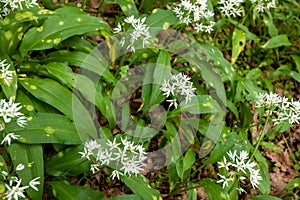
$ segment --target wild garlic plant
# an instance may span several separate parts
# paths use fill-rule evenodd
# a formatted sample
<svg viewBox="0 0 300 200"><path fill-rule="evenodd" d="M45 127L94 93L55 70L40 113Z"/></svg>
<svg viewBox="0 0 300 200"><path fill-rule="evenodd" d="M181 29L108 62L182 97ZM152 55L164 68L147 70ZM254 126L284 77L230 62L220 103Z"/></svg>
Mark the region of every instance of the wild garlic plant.
<svg viewBox="0 0 300 200"><path fill-rule="evenodd" d="M173 104L176 109L178 106L178 98L184 98L185 100L185 104L189 103L191 100L191 98L195 96L195 92L196 88L193 87L193 83L189 80L192 79L183 73L179 73L175 75L171 75L170 79L164 79L164 82L161 88L161 90L167 98L169 97L173 98L165 101L170 102L169 108L170 108Z"/></svg>
<svg viewBox="0 0 300 200"><path fill-rule="evenodd" d="M290 100L286 97L282 97L278 94L270 92L271 93L261 93L257 96L256 105L255 105L257 109L263 109L266 115L266 121L264 122L264 126L262 131L256 144L254 151L252 155L253 156L257 150L261 142L264 138L266 133L266 128L268 124L270 121L274 122L274 125L287 125L291 126L294 124L299 124L300 118L300 101L298 100Z"/></svg>
<svg viewBox="0 0 300 200"><path fill-rule="evenodd" d="M190 25L195 22L195 30L198 32L203 32L210 33L213 31L213 27L216 23L212 20L214 16L214 12L209 9L207 0L198 0L194 2L194 3L189 0L183 0L182 2L177 5L173 8L173 11L179 19L182 24Z"/></svg>
<svg viewBox="0 0 300 200"><path fill-rule="evenodd" d="M133 14L132 16L125 18L123 22L121 23L119 22L116 28L113 29L113 33L117 34L125 31L129 31L130 35L129 42L127 37L121 37L120 44L122 47L126 44L127 45L126 49L131 52L135 52L135 48L142 43L142 45L143 49L146 45L150 44L150 41L152 37L150 34L149 30L149 26L145 24L146 18L147 17L141 18L143 19L135 18Z"/></svg>
<svg viewBox="0 0 300 200"><path fill-rule="evenodd" d="M39 5L37 1L38 0L0 0L0 5L3 4L1 8L0 9L0 18L2 18L11 13L18 10L22 10L26 8L31 8Z"/></svg>
<svg viewBox="0 0 300 200"><path fill-rule="evenodd" d="M218 176L221 178L216 182L222 184L222 187L228 189L229 193L234 189L238 190L240 192L246 192L243 188L241 182L245 181L247 179L249 180L253 188L257 188L260 183L261 179L262 181L262 177L260 174L260 170L257 166L257 163L253 161L252 162L250 157L249 159L249 154L247 151L243 150L238 153L237 150L233 150L235 151L228 151L225 156L224 156L222 161L218 162L218 167L219 171Z"/></svg>
<svg viewBox="0 0 300 200"><path fill-rule="evenodd" d="M10 174L9 171L5 170L3 166L1 166L0 169L0 198L2 199L13 200L24 199L26 198L25 194L26 190L30 188L36 191L38 191L37 185L40 185L40 180L39 182L40 177L33 178L28 184L29 185L23 185L22 183L22 179L19 179L17 175L13 174ZM25 165L21 163L16 167L16 171L21 171L25 169Z"/></svg>
<svg viewBox="0 0 300 200"><path fill-rule="evenodd" d="M93 173L99 172L99 168L104 166L108 166L114 169L111 174L112 179L116 178L120 180L120 176L126 176L130 177L132 175L137 175L142 171L146 157L146 152L142 145L138 144L134 144L134 142L130 141L126 138L122 138L118 142L115 137L113 141L108 140L102 144L99 143L95 140L91 140L85 143L83 152L79 152L82 156L92 162L90 169Z"/></svg>

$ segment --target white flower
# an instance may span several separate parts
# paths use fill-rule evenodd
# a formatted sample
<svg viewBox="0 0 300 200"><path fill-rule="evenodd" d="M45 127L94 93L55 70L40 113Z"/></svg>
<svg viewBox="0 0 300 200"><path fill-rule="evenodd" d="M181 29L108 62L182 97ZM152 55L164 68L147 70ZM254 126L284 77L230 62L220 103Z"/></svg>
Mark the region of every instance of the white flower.
<svg viewBox="0 0 300 200"><path fill-rule="evenodd" d="M10 13L16 10L22 10L24 9L23 6L27 7L25 8L30 8L36 6L38 6L37 0L0 0L1 3L5 3L0 14L3 16L5 16Z"/></svg>
<svg viewBox="0 0 300 200"><path fill-rule="evenodd" d="M16 170L17 171L21 171L26 167L21 163L17 165Z"/></svg>
<svg viewBox="0 0 300 200"><path fill-rule="evenodd" d="M39 177L37 177L33 179L29 182L29 186L36 191L39 191L37 187L36 186L36 185L40 185L40 181L36 181L41 178Z"/></svg>
<svg viewBox="0 0 300 200"><path fill-rule="evenodd" d="M213 29L214 22L210 19L215 15L212 11L208 9L208 5L207 0L197 0L197 1L193 3L189 0L184 0L179 4L173 8L173 11L178 19L181 21L179 22L187 25L191 25L192 23L196 23L196 25L195 29L197 32L204 31L208 33L209 33L214 30Z"/></svg>
<svg viewBox="0 0 300 200"><path fill-rule="evenodd" d="M77 152L83 156L80 157L83 157L89 160L90 160L90 156L94 154L88 150L88 149L84 147L84 151L82 152Z"/></svg>
<svg viewBox="0 0 300 200"><path fill-rule="evenodd" d="M178 105L176 97L180 96L185 97L185 102L186 104L191 101L191 98L195 96L194 91L197 89L193 87L193 82L190 81L191 78L182 73L180 73L176 75L171 75L170 79L166 80L165 78L164 81L164 82L161 88L160 88L166 97L172 96L173 97L171 100L167 100L167 102L170 102L169 108L170 107L173 105L174 105L176 109Z"/></svg>
<svg viewBox="0 0 300 200"><path fill-rule="evenodd" d="M23 116L17 118L17 123L20 127L24 128L27 124L27 117Z"/></svg>
<svg viewBox="0 0 300 200"><path fill-rule="evenodd" d="M20 197L25 198L25 195L23 194L24 190L28 188L30 186L26 186L20 187L21 183L21 179L19 180L15 180L16 184L14 187L11 183L10 185L5 184L6 187L8 191L8 193L5 197L9 200L13 200L12 199L16 200Z"/></svg>
<svg viewBox="0 0 300 200"><path fill-rule="evenodd" d="M250 181L252 185L253 188L257 188L260 183L259 182L261 179L262 181L262 178L259 173L260 170L259 169L257 170L251 170L250 173Z"/></svg>
<svg viewBox="0 0 300 200"><path fill-rule="evenodd" d="M260 12L264 12L265 10L269 10L271 8L276 8L276 0L251 0L252 3L257 3L256 8L257 11Z"/></svg>
<svg viewBox="0 0 300 200"><path fill-rule="evenodd" d="M223 188L228 187L228 184L231 180L230 176L229 178L227 178L224 176L220 174L217 175L221 178L221 179L216 182L217 183L222 183L222 186Z"/></svg>
<svg viewBox="0 0 300 200"><path fill-rule="evenodd" d="M9 70L10 66L10 64L6 63L6 59L5 59L1 61L0 64L1 68L0 69L1 76L0 78L4 79L4 80L7 85L11 85L10 84L9 80L13 80L12 79L14 72L14 71Z"/></svg>
<svg viewBox="0 0 300 200"><path fill-rule="evenodd" d="M99 164L91 164L90 170L91 170L94 175L97 171L99 171L99 168L97 168L101 165Z"/></svg>
<svg viewBox="0 0 300 200"><path fill-rule="evenodd" d="M117 27L113 28L113 32L114 34L118 33L122 31L122 28L120 23L118 23Z"/></svg>
<svg viewBox="0 0 300 200"><path fill-rule="evenodd" d="M120 143L116 143L116 139L115 137L112 143L109 139L107 142L107 145L111 148L109 149L110 151L116 148L119 148L117 147L121 144Z"/></svg>
<svg viewBox="0 0 300 200"><path fill-rule="evenodd" d="M220 4L220 8L222 13L227 17L231 17L231 16L235 17L237 16L241 16L242 10L240 6L242 5L240 4L244 2L244 0L221 0L217 3Z"/></svg>
<svg viewBox="0 0 300 200"><path fill-rule="evenodd" d="M11 142L12 139L17 140L20 136L13 133L8 133L4 138L1 143L1 145L5 142L7 142L8 146L9 144L10 146Z"/></svg>
<svg viewBox="0 0 300 200"><path fill-rule="evenodd" d="M85 147L88 151L88 153L89 151L91 156L93 152L93 151L98 149L100 146L97 142L96 140L91 140L87 142L86 141L84 145Z"/></svg>
<svg viewBox="0 0 300 200"><path fill-rule="evenodd" d="M121 176L125 175L121 172L117 170L114 170L111 175L111 177L112 179L117 178L119 181L120 178L120 174Z"/></svg>
<svg viewBox="0 0 300 200"><path fill-rule="evenodd" d="M249 154L247 151L243 150L239 152L239 155L236 150L232 151L231 150L227 152L227 156L230 158L231 162L228 162L225 156L224 155L223 160L222 162L218 162L218 168L225 168L226 170L226 175L217 174L219 175L221 179L216 182L219 183L223 183L223 188L227 186L228 186L228 182L231 180L238 179L239 177L239 182L245 180L247 176L248 177L253 187L258 187L256 186L260 184L259 181L263 179L262 178L259 174L260 169L255 169L254 167L258 164L249 160ZM238 187L237 189L241 192L245 192L243 189ZM226 177L227 175L231 176L227 179Z"/></svg>

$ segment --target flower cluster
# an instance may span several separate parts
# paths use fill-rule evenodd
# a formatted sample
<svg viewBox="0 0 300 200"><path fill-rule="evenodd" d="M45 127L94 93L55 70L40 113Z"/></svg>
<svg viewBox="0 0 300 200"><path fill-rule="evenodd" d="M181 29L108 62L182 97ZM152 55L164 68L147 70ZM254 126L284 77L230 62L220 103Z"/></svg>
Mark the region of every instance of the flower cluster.
<svg viewBox="0 0 300 200"><path fill-rule="evenodd" d="M135 52L135 46L139 45L141 41L143 49L146 45L150 44L150 39L152 38L149 31L149 26L145 24L146 17L142 18L143 19L135 18L133 15L130 17L125 18L124 23L130 24L133 29L129 29L130 36L129 43L127 47L127 51L128 50L131 52ZM113 29L114 34L122 32L122 27L120 23L118 23L117 27ZM124 37L122 37L122 38L119 45L124 46L126 42L126 38Z"/></svg>
<svg viewBox="0 0 300 200"><path fill-rule="evenodd" d="M4 60L0 61L0 67L1 65L0 71L1 75L0 78L3 79L4 79L5 83L8 85L10 85L10 80L12 80L13 75L14 71L10 70L9 71L10 66L11 65L7 63L5 58Z"/></svg>
<svg viewBox="0 0 300 200"><path fill-rule="evenodd" d="M17 200L20 198L25 198L25 194L24 193L26 189L31 188L36 191L38 191L38 189L36 186L36 185L40 185L40 180L39 182L40 177L37 177L33 179L29 182L29 185L23 186L21 185L22 179L20 179L16 176L11 175L6 171L2 170L0 176L0 180L4 182L5 188L3 188L3 193L0 194L0 198L2 199L13 200ZM24 169L26 167L22 164L19 164L16 169L18 171L20 171Z"/></svg>
<svg viewBox="0 0 300 200"><path fill-rule="evenodd" d="M242 11L241 6L241 4L245 1L243 0L221 0L217 3L220 4L220 9L223 14L227 17L232 17L241 16Z"/></svg>
<svg viewBox="0 0 300 200"><path fill-rule="evenodd" d="M224 174L219 174L217 175L221 178L216 182L218 183L222 183L223 188L227 187L231 187L231 186L236 180L238 181L242 181L246 179L246 177L248 177L253 188L257 188L260 183L259 181L263 179L262 178L260 174L260 169L255 169L255 166L257 166L257 163L253 162L250 161L248 152L243 150L242 150L238 155L236 150L232 151L228 151L226 156L223 157L223 161L219 162L218 161L218 166L219 170L223 169ZM236 189L240 191L241 192L246 192L240 187ZM229 158L228 160L226 159Z"/></svg>
<svg viewBox="0 0 300 200"><path fill-rule="evenodd" d="M11 97L9 101L4 100L6 99L1 99L0 102L0 116L3 120L5 124L8 123L9 123L13 120L11 119L17 118L17 120L16 121L19 126L24 128L26 126L27 120L23 113L20 112L20 111L22 107L20 104L21 103L14 103ZM20 136L13 133L8 133L3 139L1 143L1 145L5 142L7 142L10 146L12 138L13 139L18 139L19 137ZM4 125L1 125L1 127L0 131L3 131L4 129Z"/></svg>
<svg viewBox="0 0 300 200"><path fill-rule="evenodd" d="M143 169L144 163L143 163L146 158L146 153L142 145L137 145L132 142L127 140L127 138L121 138L121 142L117 142L115 137L114 141L107 140L106 144L100 144L95 140L91 140L85 143L83 152L79 152L82 156L93 162L91 166L91 171L94 173L100 169L98 168L104 165L109 166L114 169L111 175L112 179L119 178L124 175L130 176L134 174L138 174Z"/></svg>
<svg viewBox="0 0 300 200"><path fill-rule="evenodd" d="M178 105L177 101L177 97L183 97L185 98L185 102L186 104L191 101L191 99L194 95L195 97L194 91L197 89L193 87L193 82L190 81L190 77L182 73L178 73L177 75L171 75L170 79L166 80L165 78L164 81L164 82L161 88L161 91L165 93L163 94L167 97L171 96L172 98L171 100L167 100L167 102L170 102L170 108L173 104L174 105L176 109Z"/></svg>
<svg viewBox="0 0 300 200"><path fill-rule="evenodd" d="M299 124L300 120L300 101L289 100L289 99L285 97L281 97L280 95L272 93L266 94L268 93L262 93L258 95L256 103L256 107L261 107L265 108L268 113L269 114L273 117L273 121L276 124L286 123L287 122L292 125L293 124Z"/></svg>
<svg viewBox="0 0 300 200"><path fill-rule="evenodd" d="M257 11L260 12L264 12L265 10L269 10L271 8L276 8L276 0L251 0L252 3L257 3L256 8Z"/></svg>
<svg viewBox="0 0 300 200"><path fill-rule="evenodd" d="M183 0L182 2L175 7L174 7L173 11L182 23L189 25L193 23L195 23L195 30L198 32L205 32L210 33L213 31L213 27L216 23L210 19L214 16L214 13L208 9L207 0L198 0L194 3L193 3L189 0Z"/></svg>
<svg viewBox="0 0 300 200"><path fill-rule="evenodd" d="M16 10L22 10L25 8L23 7L30 8L36 6L38 6L38 4L37 0L0 0L0 3L2 3L4 4L1 10L0 11L0 17L4 17L9 14L15 11Z"/></svg>

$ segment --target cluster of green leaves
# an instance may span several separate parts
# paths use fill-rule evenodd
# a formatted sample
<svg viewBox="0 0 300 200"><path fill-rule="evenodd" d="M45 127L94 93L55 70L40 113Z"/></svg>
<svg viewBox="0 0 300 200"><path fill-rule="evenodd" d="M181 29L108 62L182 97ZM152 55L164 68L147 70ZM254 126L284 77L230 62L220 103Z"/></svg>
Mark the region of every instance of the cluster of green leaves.
<svg viewBox="0 0 300 200"><path fill-rule="evenodd" d="M0 20L0 58L8 61L15 72L13 77L14 83L9 86L1 81L1 97L6 98L15 97L23 106L22 112L30 119L25 129L15 125L9 125L4 128L7 133L12 132L21 136L18 142L5 147L14 166L20 163L28 164L33 163L31 167L17 173L23 184L27 184L34 177L42 177L38 192L31 190L26 191L32 199L42 199L45 176L51 178L44 184L52 186L53 195L58 199L106 199L101 191L80 186L80 179L75 186L68 183L68 178L84 174L87 180L91 177L89 162L77 153L83 149L82 143L87 137L96 138L98 134L107 139L114 139L113 131L120 127L124 131L132 118L135 125L133 140L143 143L145 148L151 147L151 140L157 137L162 138L161 147L168 145L166 152L169 158L167 171L170 194L178 192L183 188L188 191L188 199L197 199L196 187L203 187L211 200L228 199L238 199L238 191L229 192L216 183L217 175L198 180L193 177L198 171L221 160L227 151L235 149L240 150L245 149L251 152L255 148L248 134L253 125L250 108L258 93L264 90L272 91L281 86L288 92L295 88L295 82L300 82L300 55L295 52L300 30L300 26L295 22L299 21L299 4L295 1L281 1L279 6L272 12L258 13L253 10L248 12L239 20L220 18L217 24L217 30L210 36L201 34L193 35L185 30L181 30L194 42L196 37L197 51L202 57L181 57L175 58L171 48L140 49L130 55L118 55L119 50L114 44L110 44L112 29L104 20L89 15L72 4L59 8L52 1L43 0L46 9L38 8L16 12ZM127 72L134 66L139 66L145 63L155 63L155 68L145 68L143 83L162 82L167 68L158 66L175 67L177 71L191 71L191 77L196 89L196 100L186 105L181 105L181 110L170 109L165 124L160 132L153 134L151 128L138 130L150 122L147 116L152 106L165 103L165 98L160 91L160 87L154 84L144 84L138 94L142 100L142 105L131 114L129 107L121 107L122 122L117 122L119 110L115 110L112 101L116 101L121 97L111 92L122 92L122 85L117 84L121 78L126 85ZM175 1L140 1L122 0L112 1L106 0L99 4L99 12L103 12L106 4L117 4L121 10L117 20L107 17L107 21L119 22L126 16L147 16L146 24L152 28L162 29L171 26L178 26L179 21L171 10L164 10L165 6ZM161 199L159 190L143 175L128 177L122 177L121 181L135 194L115 196L108 199ZM263 179L258 189L261 195L252 199L279 199L270 195L270 178L268 173L269 163L260 152L256 151L254 157L259 164ZM105 125L100 127L94 126L94 117L87 108L87 102L92 103L105 119ZM192 147L187 147L183 156L181 151L182 139L179 134L185 134L188 144L200 149L201 159L211 150L206 160L199 165L199 157ZM106 55L92 54L97 44L89 35L96 35L107 41L103 43L107 48ZM286 197L299 187L299 178L295 178L283 191ZM187 122L192 128L188 126L178 117L182 111L194 115ZM231 123L223 124L224 104L229 110L227 117ZM88 75L75 73L78 66L88 71ZM287 32L285 26L292 26L295 32ZM266 135L269 139L273 139L275 130ZM270 142L265 142L264 147L276 147ZM92 2L82 1L82 8ZM90 80L95 77L102 77L96 82ZM216 7L217 1L211 0L211 4ZM212 138L219 130L218 139ZM179 40L175 49L184 41ZM208 87L205 83L212 83L213 87ZM79 91L80 95L74 95L74 91ZM285 80L276 84L277 79ZM178 132L178 127L182 128L182 132ZM44 145L51 143L51 148ZM55 152L49 156L49 151ZM219 68L212 67L212 63ZM205 40L209 43L200 42Z"/></svg>

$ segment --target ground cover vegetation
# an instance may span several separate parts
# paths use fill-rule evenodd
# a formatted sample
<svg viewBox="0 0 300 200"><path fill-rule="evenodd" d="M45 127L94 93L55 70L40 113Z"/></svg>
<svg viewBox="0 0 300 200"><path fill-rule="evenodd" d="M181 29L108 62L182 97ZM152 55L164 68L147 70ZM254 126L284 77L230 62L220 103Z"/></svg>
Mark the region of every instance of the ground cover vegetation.
<svg viewBox="0 0 300 200"><path fill-rule="evenodd" d="M203 199L220 200L251 199L256 200L299 199L300 183L299 173L300 141L299 129L300 115L299 87L300 79L300 4L295 0L153 0L82 0L78 1L46 0L0 0L0 153L0 199L99 199L120 200L185 199L192 200Z"/></svg>

